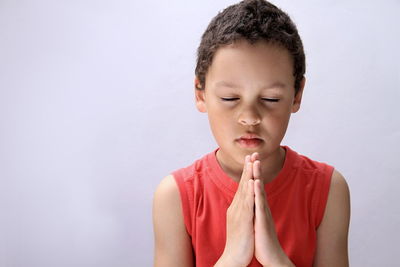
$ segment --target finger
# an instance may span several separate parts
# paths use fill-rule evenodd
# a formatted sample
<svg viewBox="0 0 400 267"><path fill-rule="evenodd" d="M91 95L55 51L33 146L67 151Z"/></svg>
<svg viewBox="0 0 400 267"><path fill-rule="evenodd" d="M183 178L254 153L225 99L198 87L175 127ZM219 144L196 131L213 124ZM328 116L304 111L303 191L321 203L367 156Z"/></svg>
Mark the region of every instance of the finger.
<svg viewBox="0 0 400 267"><path fill-rule="evenodd" d="M256 211L259 212L264 210L265 212L265 201L264 197L262 193L262 183L260 179L256 179L254 183L255 199L255 201Z"/></svg>
<svg viewBox="0 0 400 267"><path fill-rule="evenodd" d="M247 183L246 182L247 179L242 178L248 175L248 164L250 161L250 155L246 155L245 157L245 161L242 174L239 183L237 192L240 193L242 193L244 191L243 189Z"/></svg>
<svg viewBox="0 0 400 267"><path fill-rule="evenodd" d="M247 162L247 167L246 172L243 176L243 177L245 180L246 181L251 180L249 179L254 179L253 176L253 163L251 162Z"/></svg>
<svg viewBox="0 0 400 267"><path fill-rule="evenodd" d="M246 201L248 205L250 211L254 212L255 199L254 190L254 181L253 179L249 179L247 183L247 188Z"/></svg>
<svg viewBox="0 0 400 267"><path fill-rule="evenodd" d="M258 152L254 152L251 156L251 162L255 163L253 162L258 159L259 159L259 155Z"/></svg>
<svg viewBox="0 0 400 267"><path fill-rule="evenodd" d="M256 213L260 219L265 219L268 224L273 223L272 219L272 215L266 198L266 195L263 182L260 180L256 180L255 183L255 205Z"/></svg>
<svg viewBox="0 0 400 267"><path fill-rule="evenodd" d="M253 179L253 163L251 162L247 162L245 167L246 171L242 174L241 180L243 180L244 185L245 183L246 185L248 181ZM243 194L243 190L245 194L246 193L245 190L242 189L241 193ZM249 159L250 161L250 158Z"/></svg>
<svg viewBox="0 0 400 267"><path fill-rule="evenodd" d="M261 164L259 160L256 160L253 164L253 175L254 179L260 179L261 177Z"/></svg>

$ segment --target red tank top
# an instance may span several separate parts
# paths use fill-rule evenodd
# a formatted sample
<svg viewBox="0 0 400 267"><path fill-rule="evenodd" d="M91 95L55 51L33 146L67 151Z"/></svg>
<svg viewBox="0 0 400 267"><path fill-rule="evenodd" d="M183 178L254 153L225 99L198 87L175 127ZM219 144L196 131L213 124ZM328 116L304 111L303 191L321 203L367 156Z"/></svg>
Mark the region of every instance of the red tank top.
<svg viewBox="0 0 400 267"><path fill-rule="evenodd" d="M297 153L286 146L282 146L286 151L284 166L273 181L265 185L268 201L274 221L279 241L282 247L295 266L299 267L312 266L316 248L317 229L323 217L327 199L333 167L310 159ZM217 149L198 160L188 167L171 172L177 183L180 193L185 226L191 238L195 258L196 266L201 267L214 265L222 254L225 246L226 230L226 212L239 185L223 171L216 158ZM249 266L261 266L254 257Z"/></svg>

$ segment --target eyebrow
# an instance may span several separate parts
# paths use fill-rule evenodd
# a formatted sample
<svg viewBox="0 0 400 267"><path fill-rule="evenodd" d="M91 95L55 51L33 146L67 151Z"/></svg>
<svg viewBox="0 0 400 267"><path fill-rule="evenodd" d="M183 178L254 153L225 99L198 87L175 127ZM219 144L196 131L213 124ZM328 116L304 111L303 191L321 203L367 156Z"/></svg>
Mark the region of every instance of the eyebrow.
<svg viewBox="0 0 400 267"><path fill-rule="evenodd" d="M269 89L284 89L288 86L286 84L278 81L266 86L262 86L261 88L262 90ZM216 88L217 87L225 87L237 89L235 88L241 88L241 86L235 84L230 82L224 81L219 81L215 83Z"/></svg>

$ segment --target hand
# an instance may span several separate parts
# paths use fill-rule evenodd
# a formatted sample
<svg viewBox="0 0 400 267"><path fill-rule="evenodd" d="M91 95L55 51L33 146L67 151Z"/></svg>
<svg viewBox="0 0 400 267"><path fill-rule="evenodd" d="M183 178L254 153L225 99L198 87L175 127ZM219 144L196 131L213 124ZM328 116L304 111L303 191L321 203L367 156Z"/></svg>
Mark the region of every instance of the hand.
<svg viewBox="0 0 400 267"><path fill-rule="evenodd" d="M255 218L254 222L255 244L255 258L264 266L294 266L283 250L279 242L276 232L273 219L267 200L263 181L259 178L261 174L260 161L256 159L253 163L253 176L255 180L254 184L255 200ZM258 154L254 157L251 158L258 158Z"/></svg>
<svg viewBox="0 0 400 267"><path fill-rule="evenodd" d="M226 266L247 266L251 261L254 255L254 247L255 243L254 236L254 193L253 166L250 156L246 156L243 172L236 192L232 202L227 211L226 226L227 224L226 241L225 248L223 254L217 264L222 263Z"/></svg>

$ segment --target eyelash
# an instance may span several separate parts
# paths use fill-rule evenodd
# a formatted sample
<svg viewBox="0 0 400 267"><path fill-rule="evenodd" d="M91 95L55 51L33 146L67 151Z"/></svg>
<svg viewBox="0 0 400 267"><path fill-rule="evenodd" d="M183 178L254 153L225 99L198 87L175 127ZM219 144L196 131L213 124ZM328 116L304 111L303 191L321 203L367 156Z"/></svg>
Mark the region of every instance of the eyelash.
<svg viewBox="0 0 400 267"><path fill-rule="evenodd" d="M230 102L229 101L231 102L240 99L238 98L221 98L222 101L226 101ZM266 98L262 98L262 100L264 100L268 102L279 102L280 99L274 99Z"/></svg>

